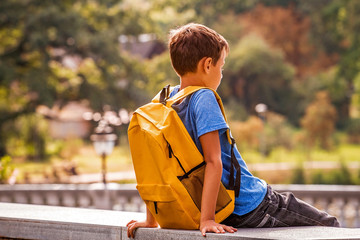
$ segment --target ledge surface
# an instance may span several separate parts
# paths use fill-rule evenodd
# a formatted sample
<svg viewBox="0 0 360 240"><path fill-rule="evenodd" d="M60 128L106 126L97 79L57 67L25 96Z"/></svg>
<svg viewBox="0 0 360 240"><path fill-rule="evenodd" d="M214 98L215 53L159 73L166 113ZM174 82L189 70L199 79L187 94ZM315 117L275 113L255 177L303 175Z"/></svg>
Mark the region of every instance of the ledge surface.
<svg viewBox="0 0 360 240"><path fill-rule="evenodd" d="M146 216L142 213L124 212L116 211L74 208L49 206L6 203L0 203L0 237L28 239L41 239L62 240L67 239L72 240L114 239L118 240L127 239L126 228L126 223L132 219L142 220ZM360 239L360 228L340 228L318 227L289 227L291 228L253 229L239 229L235 234L207 234L206 239ZM159 229L138 229L136 233L136 239L152 240L159 239L187 240L189 239L200 240L204 239L198 231Z"/></svg>

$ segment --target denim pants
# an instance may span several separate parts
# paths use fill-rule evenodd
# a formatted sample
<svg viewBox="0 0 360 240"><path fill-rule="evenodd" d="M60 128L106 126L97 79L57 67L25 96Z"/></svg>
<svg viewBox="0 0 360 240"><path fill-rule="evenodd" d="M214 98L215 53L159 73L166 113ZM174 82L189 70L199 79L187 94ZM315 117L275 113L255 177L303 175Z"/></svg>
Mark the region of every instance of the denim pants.
<svg viewBox="0 0 360 240"><path fill-rule="evenodd" d="M241 216L234 214L232 214L222 222L223 224L235 227L236 228L254 228L298 226L324 226L339 227L339 223L335 217L331 216L325 212L321 211L299 199L298 199L291 193L278 193L272 190L270 186L268 186L267 194L261 204L254 210L246 214Z"/></svg>

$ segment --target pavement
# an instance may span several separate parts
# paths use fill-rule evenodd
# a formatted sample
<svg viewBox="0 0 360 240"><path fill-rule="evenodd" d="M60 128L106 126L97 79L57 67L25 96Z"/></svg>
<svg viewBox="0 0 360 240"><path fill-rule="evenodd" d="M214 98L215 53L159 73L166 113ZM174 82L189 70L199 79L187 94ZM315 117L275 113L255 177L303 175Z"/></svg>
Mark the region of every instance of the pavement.
<svg viewBox="0 0 360 240"><path fill-rule="evenodd" d="M83 183L91 183L102 182L102 174L100 173L95 173L93 174L83 174L71 176L69 178L69 182L78 184ZM106 175L106 179L108 182L112 182L130 180L135 180L135 172L133 171L123 171L119 172L108 172Z"/></svg>

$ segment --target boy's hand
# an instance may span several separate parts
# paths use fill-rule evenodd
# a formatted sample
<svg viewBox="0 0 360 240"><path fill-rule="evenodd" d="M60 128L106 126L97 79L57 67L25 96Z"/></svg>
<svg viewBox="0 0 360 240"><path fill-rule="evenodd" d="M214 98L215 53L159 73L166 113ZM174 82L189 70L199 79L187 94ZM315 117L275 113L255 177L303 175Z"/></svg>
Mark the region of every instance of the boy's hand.
<svg viewBox="0 0 360 240"><path fill-rule="evenodd" d="M227 232L232 233L236 232L237 230L237 229L232 227L216 223L216 222L212 220L208 220L200 223L200 230L203 236L206 236L206 232L223 233Z"/></svg>
<svg viewBox="0 0 360 240"><path fill-rule="evenodd" d="M137 220L132 220L126 225L127 227L127 234L129 238L134 238L135 236L135 230L140 227L149 228L154 228L158 227L157 223L151 223L153 224L146 222L148 221L141 222L135 221Z"/></svg>

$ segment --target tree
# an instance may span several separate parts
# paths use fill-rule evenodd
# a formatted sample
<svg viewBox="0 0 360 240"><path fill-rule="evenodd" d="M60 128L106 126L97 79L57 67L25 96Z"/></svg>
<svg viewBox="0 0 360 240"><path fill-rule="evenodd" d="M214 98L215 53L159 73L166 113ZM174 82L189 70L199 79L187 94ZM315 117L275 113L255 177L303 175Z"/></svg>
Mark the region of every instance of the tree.
<svg viewBox="0 0 360 240"><path fill-rule="evenodd" d="M307 138L309 146L313 146L318 140L321 147L325 149L329 149L330 145L330 137L334 130L337 114L335 107L331 103L328 93L325 91L321 91L316 94L316 99L307 107L305 115L301 120L301 125L305 130L307 134Z"/></svg>
<svg viewBox="0 0 360 240"><path fill-rule="evenodd" d="M24 1L19 0L4 0L0 6L0 142L0 157L6 154L6 136L9 129L4 129L4 125L23 115L35 112L36 107L40 105L52 106L56 102L63 104L70 100L87 100L93 109L100 111L105 103L116 109L121 107L132 108L146 101L148 97L145 91L146 80L142 71L142 63L120 52L118 40L119 35L124 34L136 35L150 30L148 25L143 26L139 18L146 22L147 16L147 9L139 8L128 11L126 7L126 1L121 2L110 0L99 1L81 0L47 1L35 0Z"/></svg>
<svg viewBox="0 0 360 240"><path fill-rule="evenodd" d="M255 35L250 35L245 37L233 48L226 61L223 83L220 86L219 91L223 97L225 103L229 100L230 96L236 96L239 104L243 104L248 112L252 114L256 114L255 109L255 105L259 103L264 103L268 106L270 110L274 111L289 117L297 110L293 107L296 101L295 94L291 86L291 82L294 76L294 71L293 67L285 62L281 51L272 49L260 38Z"/></svg>
<svg viewBox="0 0 360 240"><path fill-rule="evenodd" d="M354 80L360 71L360 66L359 62L360 56L360 21L358 17L360 13L360 2L356 0L339 1L335 0L329 1L301 1L299 4L299 9L310 17L312 22L311 35L311 41L315 44L316 48L321 49L328 55L338 55L338 59L335 63L338 65L337 76L337 81L345 83L346 87L343 98L336 102L336 107L339 114L339 118L338 125L344 127L349 116L350 101L354 90Z"/></svg>
<svg viewBox="0 0 360 240"><path fill-rule="evenodd" d="M159 92L165 85L170 84L174 86L179 84L179 78L176 73L172 67L169 53L166 52L149 60L145 61L145 73L148 79L148 83L146 87L147 91L153 96Z"/></svg>
<svg viewBox="0 0 360 240"><path fill-rule="evenodd" d="M252 10L242 15L241 19L243 23L245 32L255 32L261 36L273 47L281 49L284 53L286 61L292 64L296 69L297 77L301 78L318 72L334 64L336 59L336 56L331 57L327 56L324 52L317 49L310 41L310 32L311 22L309 17L298 10L294 3L284 7L280 6L270 6L270 7L259 4Z"/></svg>

